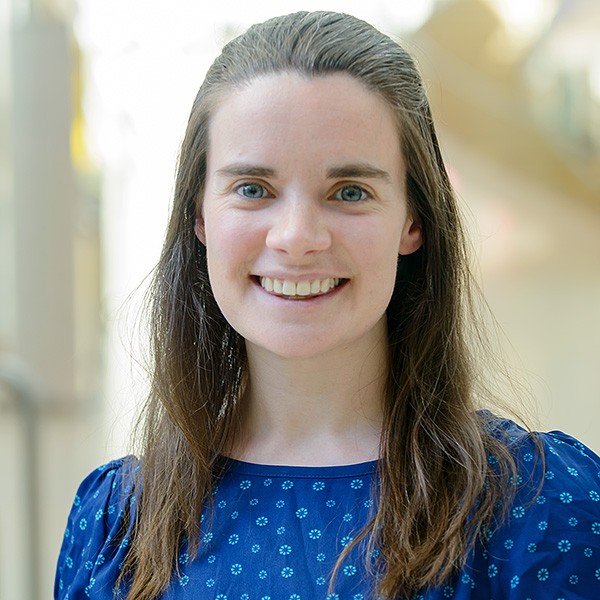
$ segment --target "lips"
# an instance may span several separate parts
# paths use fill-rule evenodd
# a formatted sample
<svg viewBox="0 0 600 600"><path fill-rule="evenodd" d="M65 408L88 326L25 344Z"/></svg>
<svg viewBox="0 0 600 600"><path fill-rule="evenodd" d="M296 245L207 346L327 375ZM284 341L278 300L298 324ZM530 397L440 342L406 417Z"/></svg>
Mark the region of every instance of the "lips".
<svg viewBox="0 0 600 600"><path fill-rule="evenodd" d="M262 288L267 292L290 298L304 298L326 294L338 286L345 280L339 278L331 277L323 279L296 281L266 277L260 277L258 280Z"/></svg>

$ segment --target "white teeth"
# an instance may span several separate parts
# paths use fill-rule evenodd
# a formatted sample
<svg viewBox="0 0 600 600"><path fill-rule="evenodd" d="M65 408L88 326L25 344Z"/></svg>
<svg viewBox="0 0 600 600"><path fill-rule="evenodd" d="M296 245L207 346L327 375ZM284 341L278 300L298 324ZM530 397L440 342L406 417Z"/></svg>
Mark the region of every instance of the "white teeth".
<svg viewBox="0 0 600 600"><path fill-rule="evenodd" d="M325 293L337 286L340 282L340 278L328 278L321 280L315 280L311 281L307 280L296 282L288 280L283 280L266 277L260 277L260 285L268 292L274 292L274 293L292 297L297 296L303 296L303 297Z"/></svg>
<svg viewBox="0 0 600 600"><path fill-rule="evenodd" d="M311 286L311 282L307 281L301 281L296 284L296 295L302 296L306 296L310 295Z"/></svg>
<svg viewBox="0 0 600 600"><path fill-rule="evenodd" d="M291 296L295 296L296 294L296 283L293 282L288 280L284 280L283 282L282 291L283 295Z"/></svg>

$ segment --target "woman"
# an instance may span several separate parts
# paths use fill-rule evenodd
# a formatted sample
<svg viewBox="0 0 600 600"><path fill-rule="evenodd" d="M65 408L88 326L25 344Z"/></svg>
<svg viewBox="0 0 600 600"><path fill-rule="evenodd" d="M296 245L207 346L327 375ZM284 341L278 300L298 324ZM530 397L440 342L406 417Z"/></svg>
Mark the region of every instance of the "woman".
<svg viewBox="0 0 600 600"><path fill-rule="evenodd" d="M194 103L180 157L172 214L151 294L154 371L146 413L143 458L114 461L91 474L79 488L60 555L55 592L57 598L153 598L286 599L597 597L600 583L600 458L565 434L531 434L478 408L485 396L473 360L480 331L473 315L463 232L420 78L411 58L392 40L354 17L332 13L298 13L261 23L227 45L210 69Z"/></svg>

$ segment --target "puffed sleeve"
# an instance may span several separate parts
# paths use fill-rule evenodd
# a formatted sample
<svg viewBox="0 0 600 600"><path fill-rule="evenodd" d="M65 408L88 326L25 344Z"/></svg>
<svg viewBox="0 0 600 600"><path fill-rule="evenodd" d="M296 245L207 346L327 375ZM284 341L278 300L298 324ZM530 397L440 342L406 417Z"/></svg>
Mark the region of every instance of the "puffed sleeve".
<svg viewBox="0 0 600 600"><path fill-rule="evenodd" d="M506 524L489 536L487 571L492 597L519 600L542 598L550 600L589 600L600 598L600 458L582 443L563 433L554 432L522 436L525 441L519 448L518 459L520 474L515 484L519 490L511 507ZM534 441L536 437L543 449L544 462Z"/></svg>
<svg viewBox="0 0 600 600"><path fill-rule="evenodd" d="M105 600L114 599L114 587L130 542L130 534L134 516L135 497L132 491L135 460L130 457L111 462L98 468L85 478L78 489L69 515L61 549L59 555L55 581L54 600L86 600L90 598Z"/></svg>

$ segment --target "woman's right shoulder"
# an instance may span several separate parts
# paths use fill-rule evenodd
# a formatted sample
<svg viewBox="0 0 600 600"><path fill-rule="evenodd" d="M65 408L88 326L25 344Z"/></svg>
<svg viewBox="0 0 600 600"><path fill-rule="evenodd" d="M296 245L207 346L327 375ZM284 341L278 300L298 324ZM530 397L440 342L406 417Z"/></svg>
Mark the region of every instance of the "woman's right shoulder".
<svg viewBox="0 0 600 600"><path fill-rule="evenodd" d="M106 574L107 567L115 575L120 568L130 542L135 512L135 479L140 463L135 457L129 456L109 462L95 469L83 479L77 490L71 508L59 556L55 582L55 598L78 598L80 593L88 597L92 589L99 580L99 568Z"/></svg>
<svg viewBox="0 0 600 600"><path fill-rule="evenodd" d="M117 516L130 502L133 493L135 476L139 467L138 461L132 455L111 461L96 468L83 479L76 492L71 510L70 519L80 520L82 518L91 517L95 518L101 508L108 516Z"/></svg>

